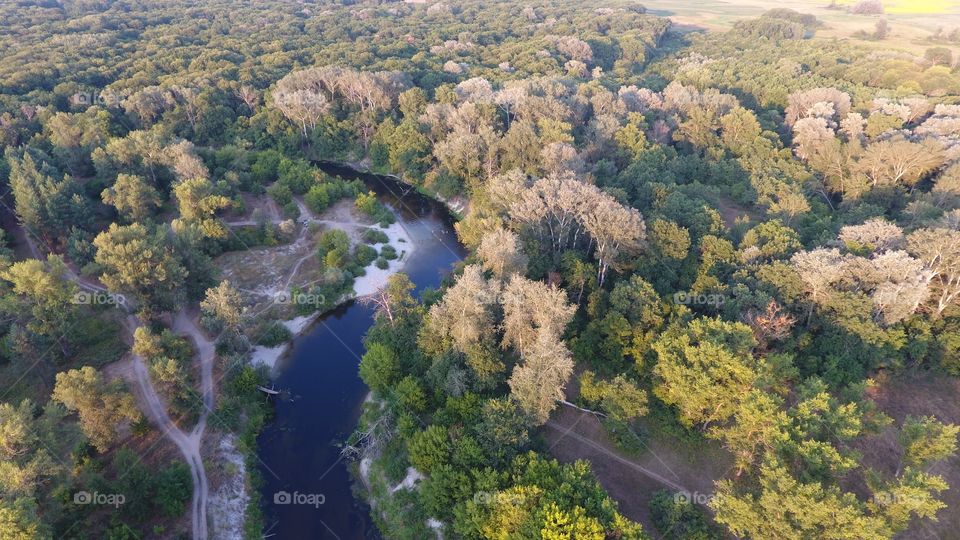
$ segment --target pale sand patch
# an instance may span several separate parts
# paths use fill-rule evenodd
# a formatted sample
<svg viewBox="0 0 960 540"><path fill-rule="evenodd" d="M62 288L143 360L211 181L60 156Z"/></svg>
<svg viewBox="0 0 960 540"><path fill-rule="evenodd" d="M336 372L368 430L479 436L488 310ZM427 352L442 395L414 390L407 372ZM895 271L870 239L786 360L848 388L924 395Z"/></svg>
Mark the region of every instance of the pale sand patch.
<svg viewBox="0 0 960 540"><path fill-rule="evenodd" d="M354 294L343 299L341 303L353 298L361 298L372 294L387 284L388 278L402 269L414 250L413 238L399 220L382 230L389 239L388 243L395 248L398 258L389 262L388 268L380 269L373 263L365 268L365 275L355 279L353 287ZM290 342L274 347L256 346L253 350L250 362L254 365L263 364L273 369L290 347ZM281 323L289 329L294 338L303 333L322 314L316 313L311 315L301 316Z"/></svg>
<svg viewBox="0 0 960 540"><path fill-rule="evenodd" d="M359 466L361 476L365 483L368 481L370 468L372 464L372 459L368 457L365 457L361 459Z"/></svg>
<svg viewBox="0 0 960 540"><path fill-rule="evenodd" d="M443 536L442 532L444 526L442 522L433 518L428 518L426 522L428 527L434 530L436 536L439 540L443 540Z"/></svg>
<svg viewBox="0 0 960 540"><path fill-rule="evenodd" d="M292 334L297 335L303 331L306 327L316 319L317 315L313 314L314 315L307 315L298 317L294 319L283 322L283 324Z"/></svg>
<svg viewBox="0 0 960 540"><path fill-rule="evenodd" d="M212 539L231 539L242 538L246 507L250 499L246 484L246 471L243 455L236 449L236 437L230 433L221 439L217 452L218 460L224 470L223 481L218 490L209 497L209 512L212 523Z"/></svg>
<svg viewBox="0 0 960 540"><path fill-rule="evenodd" d="M275 347L256 346L253 350L251 358L251 364L256 365L262 364L271 368L275 368L276 363L286 352L291 344L288 342ZM295 337L299 335L316 320L319 314L314 314L297 317L286 321L281 322L291 333Z"/></svg>
<svg viewBox="0 0 960 540"><path fill-rule="evenodd" d="M398 255L397 259L390 261L387 269L381 269L372 264L365 269L366 274L355 279L354 290L356 297L363 297L372 294L385 285L389 277L400 270L411 255L414 250L414 245L412 237L401 222L397 221L385 229L381 229L389 239L389 244L395 248Z"/></svg>
<svg viewBox="0 0 960 540"><path fill-rule="evenodd" d="M289 347L289 343L286 343L276 347L256 346L253 350L251 356L251 363L254 365L264 365L268 367L273 368L278 360L286 351Z"/></svg>
<svg viewBox="0 0 960 540"><path fill-rule="evenodd" d="M391 493L394 493L402 489L412 490L416 487L417 483L423 479L425 476L413 467L408 467L406 477L397 485L391 488Z"/></svg>

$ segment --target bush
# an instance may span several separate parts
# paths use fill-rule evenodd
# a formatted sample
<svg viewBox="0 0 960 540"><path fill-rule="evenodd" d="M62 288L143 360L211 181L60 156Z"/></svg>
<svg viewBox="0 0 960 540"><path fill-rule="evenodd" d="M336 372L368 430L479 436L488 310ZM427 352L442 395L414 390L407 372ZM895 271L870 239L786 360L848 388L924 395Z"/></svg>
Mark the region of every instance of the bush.
<svg viewBox="0 0 960 540"><path fill-rule="evenodd" d="M850 8L850 13L855 14L876 15L884 13L884 8L881 0L861 0Z"/></svg>
<svg viewBox="0 0 960 540"><path fill-rule="evenodd" d="M377 258L377 250L365 244L358 244L354 249L354 257L356 264L362 267L367 266Z"/></svg>
<svg viewBox="0 0 960 540"><path fill-rule="evenodd" d="M430 425L424 430L414 434L408 443L408 453L410 461L415 468L428 475L434 470L450 460L451 447L447 429L439 425Z"/></svg>
<svg viewBox="0 0 960 540"><path fill-rule="evenodd" d="M709 526L700 509L694 506L687 496L675 495L665 489L656 492L649 504L654 524L657 530L670 538L680 540L707 540L720 539L721 535Z"/></svg>
<svg viewBox="0 0 960 540"><path fill-rule="evenodd" d="M273 321L263 330L256 344L268 347L275 347L287 342L293 337L290 330L277 321Z"/></svg>
<svg viewBox="0 0 960 540"><path fill-rule="evenodd" d="M313 185L306 194L304 198L306 204L313 212L317 213L321 212L339 200L346 197L353 197L362 192L363 184L357 181L348 182L338 177L334 179L328 178L321 183Z"/></svg>
<svg viewBox="0 0 960 540"><path fill-rule="evenodd" d="M277 179L277 171L282 155L276 150L271 149L266 151L257 152L254 156L250 166L250 177L252 182L257 185L264 185Z"/></svg>
<svg viewBox="0 0 960 540"><path fill-rule="evenodd" d="M377 268L385 270L389 267L389 263L385 258L381 257L380 257L375 261L375 266L376 264Z"/></svg>
<svg viewBox="0 0 960 540"><path fill-rule="evenodd" d="M285 205L284 205L282 209L285 217L289 219L297 219L300 215L300 210L295 201L290 200L292 201Z"/></svg>
<svg viewBox="0 0 960 540"><path fill-rule="evenodd" d="M385 259L390 260L397 259L398 256L396 250L393 246L389 245L384 245L380 251L380 256Z"/></svg>
<svg viewBox="0 0 960 540"><path fill-rule="evenodd" d="M952 65L953 61L952 51L946 47L934 47L926 50L924 55L925 59L935 65L939 65L949 67Z"/></svg>
<svg viewBox="0 0 960 540"><path fill-rule="evenodd" d="M389 238L385 233L378 229L372 228L368 228L363 232L362 237L363 241L369 244L385 243L389 242Z"/></svg>
<svg viewBox="0 0 960 540"><path fill-rule="evenodd" d="M157 478L155 501L163 513L170 517L175 517L183 514L187 501L192 497L192 479L188 468L185 464L177 462L171 465L162 471Z"/></svg>
<svg viewBox="0 0 960 540"><path fill-rule="evenodd" d="M319 259L327 268L343 268L350 263L349 250L350 243L345 231L335 229L326 231L321 236L317 253Z"/></svg>
<svg viewBox="0 0 960 540"><path fill-rule="evenodd" d="M294 194L304 194L315 181L317 172L308 162L299 159L295 160L285 158L280 161L278 168L278 183L288 187Z"/></svg>
<svg viewBox="0 0 960 540"><path fill-rule="evenodd" d="M380 202L373 191L366 193L360 193L356 195L355 205L358 210L370 217L385 227L395 221L393 213Z"/></svg>
<svg viewBox="0 0 960 540"><path fill-rule="evenodd" d="M400 365L396 354L391 348L379 343L374 343L368 346L367 351L362 357L359 368L360 377L373 391L381 394L387 392L400 377Z"/></svg>
<svg viewBox="0 0 960 540"><path fill-rule="evenodd" d="M290 204L293 200L293 194L289 187L278 182L271 185L267 190L267 192L276 203L282 207Z"/></svg>
<svg viewBox="0 0 960 540"><path fill-rule="evenodd" d="M329 186L325 184L319 184L311 187L306 194L303 200L310 210L316 213L320 213L329 207L332 202L329 191Z"/></svg>

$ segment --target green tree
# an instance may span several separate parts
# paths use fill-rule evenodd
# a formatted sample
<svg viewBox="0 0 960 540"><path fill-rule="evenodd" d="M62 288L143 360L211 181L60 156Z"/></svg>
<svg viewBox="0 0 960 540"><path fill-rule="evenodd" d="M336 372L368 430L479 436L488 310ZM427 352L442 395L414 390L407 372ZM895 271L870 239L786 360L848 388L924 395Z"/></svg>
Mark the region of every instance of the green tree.
<svg viewBox="0 0 960 540"><path fill-rule="evenodd" d="M886 517L891 528L896 532L903 532L914 517L936 519L936 514L948 505L936 498L937 494L947 490L949 486L942 477L908 467L904 472L891 481L879 481L873 476L873 493L869 506Z"/></svg>
<svg viewBox="0 0 960 540"><path fill-rule="evenodd" d="M245 310L243 300L239 292L227 279L214 288L207 289L204 300L200 303L200 307L205 317L215 321L223 328L231 332L239 332L242 323Z"/></svg>
<svg viewBox="0 0 960 540"><path fill-rule="evenodd" d="M101 452L105 452L116 441L118 434L118 427L127 422L138 422L142 416L137 408L132 395L117 383L107 383L96 369L89 366L81 368L58 373L52 398L78 414L81 427L94 446Z"/></svg>
<svg viewBox="0 0 960 540"><path fill-rule="evenodd" d="M0 404L0 492L4 499L11 500L20 497L34 497L41 488L53 478L64 472L62 459L66 458L68 449L63 451L63 444L57 444L57 439L65 443L76 442L75 438L70 436L70 425L57 425L64 422L64 411L56 405L50 404L41 417L34 418L34 404L26 398L18 406L7 403ZM57 449L61 449L61 453L52 455Z"/></svg>
<svg viewBox="0 0 960 540"><path fill-rule="evenodd" d="M196 177L181 181L173 187L173 193L177 200L180 217L172 222L173 230L177 232L184 228L190 227L198 229L204 238L223 238L227 236L227 227L216 218L217 212L230 207L232 202L229 198L219 193L217 188L208 178Z"/></svg>
<svg viewBox="0 0 960 540"><path fill-rule="evenodd" d="M762 363L751 354L756 342L749 327L741 323L731 323L718 319L700 318L690 322L685 328L679 324L671 326L652 346L658 357L653 372L655 381L654 392L662 401L677 408L680 420L686 425L703 424L705 428L712 423L725 421L735 414L744 398L760 377Z"/></svg>
<svg viewBox="0 0 960 540"><path fill-rule="evenodd" d="M38 514L37 505L33 499L26 497L22 497L13 500L5 498L0 501L0 540L41 540L53 537L47 526L43 524Z"/></svg>
<svg viewBox="0 0 960 540"><path fill-rule="evenodd" d="M175 307L182 298L187 272L167 244L161 229L152 234L144 225L136 224L125 226L111 224L107 231L100 233L93 242L97 249L95 260L102 269L101 280L112 292L124 294L136 301L140 311L148 313L169 310Z"/></svg>
<svg viewBox="0 0 960 540"><path fill-rule="evenodd" d="M757 493L739 493L730 480L718 481L716 496L709 502L717 520L737 536L755 538L776 538L801 540L807 538L868 539L880 540L891 537L892 533L884 518L869 514L853 494L840 492L837 488L826 488L818 483L803 483L794 478L785 467L772 463L766 463L761 466Z"/></svg>
<svg viewBox="0 0 960 540"><path fill-rule="evenodd" d="M418 470L428 475L444 464L449 463L452 449L447 429L438 425L430 425L425 429L414 434L409 440L407 446L411 464Z"/></svg>
<svg viewBox="0 0 960 540"><path fill-rule="evenodd" d="M383 395L391 389L394 383L400 379L400 366L395 352L387 346L378 343L374 343L369 345L360 362L360 376L363 380L375 393Z"/></svg>
<svg viewBox="0 0 960 540"><path fill-rule="evenodd" d="M719 540L722 536L711 527L700 510L686 497L663 490L656 491L649 504L654 524L656 528L663 536L678 540Z"/></svg>
<svg viewBox="0 0 960 540"><path fill-rule="evenodd" d="M949 67L951 67L953 63L952 51L946 47L933 47L926 50L924 54L924 58L933 65L939 65Z"/></svg>
<svg viewBox="0 0 960 540"><path fill-rule="evenodd" d="M569 351L557 337L541 332L525 354L523 362L515 367L508 382L512 396L530 417L535 425L542 425L547 421L558 400L563 399L565 387L573 371L573 362Z"/></svg>
<svg viewBox="0 0 960 540"><path fill-rule="evenodd" d="M944 459L954 454L957 449L957 437L960 432L960 427L952 424L944 424L931 416L918 417L908 416L904 421L898 439L904 451L902 463L914 467L923 467L930 463Z"/></svg>
<svg viewBox="0 0 960 540"><path fill-rule="evenodd" d="M481 420L476 426L474 433L481 446L488 455L495 456L499 463L507 463L528 445L530 440L528 427L529 421L522 409L512 400L499 398L485 401L481 413Z"/></svg>
<svg viewBox="0 0 960 540"><path fill-rule="evenodd" d="M621 374L608 381L596 381L594 372L586 371L580 377L580 396L589 404L594 406L598 405L615 420L627 422L643 416L647 413L647 393L638 387L636 383Z"/></svg>
<svg viewBox="0 0 960 540"><path fill-rule="evenodd" d="M70 354L73 322L77 311L77 306L85 297L79 298L75 284L67 278L68 269L62 258L57 255L49 255L46 263L36 259L29 259L14 264L0 274L1 278L11 283L13 292L17 295L12 306L7 307L15 317L21 318L25 312L31 313L26 322L26 328L43 343L54 343L64 357Z"/></svg>
<svg viewBox="0 0 960 540"><path fill-rule="evenodd" d="M155 210L161 206L162 202L160 195L155 188L151 185L141 176L125 174L119 174L113 186L102 191L101 197L104 203L115 207L120 214L130 222L141 222L150 218Z"/></svg>
<svg viewBox="0 0 960 540"><path fill-rule="evenodd" d="M65 238L70 225L83 226L88 223L91 215L88 202L78 191L77 185L67 177L56 178L61 174L43 160L34 157L29 148L20 157L12 148L8 148L5 157L10 167L9 182L14 199L16 213L21 222L34 234L40 236L48 243Z"/></svg>

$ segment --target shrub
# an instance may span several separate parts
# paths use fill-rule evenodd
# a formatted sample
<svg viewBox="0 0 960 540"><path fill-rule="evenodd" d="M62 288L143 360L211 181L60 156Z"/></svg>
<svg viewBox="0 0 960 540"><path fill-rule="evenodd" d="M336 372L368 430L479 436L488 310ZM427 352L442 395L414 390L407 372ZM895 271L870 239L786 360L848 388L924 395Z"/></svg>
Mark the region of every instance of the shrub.
<svg viewBox="0 0 960 540"><path fill-rule="evenodd" d="M667 490L661 490L656 492L649 504L654 524L657 530L673 539L684 540L709 540L722 538L719 534L709 526L701 511L686 497L679 495L675 496Z"/></svg>
<svg viewBox="0 0 960 540"><path fill-rule="evenodd" d="M389 266L389 263L385 258L381 257L380 257L375 261L375 265L380 269L386 270Z"/></svg>
<svg viewBox="0 0 960 540"><path fill-rule="evenodd" d="M355 261L359 266L364 267L373 262L377 257L377 250L365 244L358 244L354 249L354 257Z"/></svg>
<svg viewBox="0 0 960 540"><path fill-rule="evenodd" d="M372 228L368 228L363 232L362 237L363 241L369 244L386 243L389 241L389 237L385 233L378 229Z"/></svg>
<svg viewBox="0 0 960 540"><path fill-rule="evenodd" d="M278 205L283 206L290 204L293 200L293 194L289 187L279 182L273 184L267 189L267 193L271 196Z"/></svg>
<svg viewBox="0 0 960 540"><path fill-rule="evenodd" d="M400 377L400 365L396 354L391 348L379 343L375 343L368 346L367 351L362 357L359 368L360 377L375 393L386 393Z"/></svg>
<svg viewBox="0 0 960 540"><path fill-rule="evenodd" d="M326 266L332 268L342 268L350 262L349 251L350 244L349 239L344 231L335 229L326 231L322 234L319 243L317 254L321 262Z"/></svg>
<svg viewBox="0 0 960 540"><path fill-rule="evenodd" d="M380 254L384 259L391 260L397 259L398 256L396 250L393 246L389 245L385 245L380 249Z"/></svg>
<svg viewBox="0 0 960 540"><path fill-rule="evenodd" d="M329 191L329 186L325 184L319 184L311 187L306 194L304 198L305 203L314 213L319 213L328 208L332 202Z"/></svg>
<svg viewBox="0 0 960 540"><path fill-rule="evenodd" d="M257 341L257 344L267 347L275 347L287 342L293 337L290 330L276 320L267 325Z"/></svg>
<svg viewBox="0 0 960 540"><path fill-rule="evenodd" d="M367 193L360 193L356 195L355 204L356 208L379 223L384 227L396 221L391 211L382 204L376 197L375 193L371 191Z"/></svg>
<svg viewBox="0 0 960 540"><path fill-rule="evenodd" d="M156 482L156 490L155 501L165 515L172 517L182 515L186 505L192 494L192 480L188 467L182 463L174 463L159 473Z"/></svg>
<svg viewBox="0 0 960 540"><path fill-rule="evenodd" d="M884 8L881 0L861 0L850 8L850 13L854 14L875 15L884 13Z"/></svg>

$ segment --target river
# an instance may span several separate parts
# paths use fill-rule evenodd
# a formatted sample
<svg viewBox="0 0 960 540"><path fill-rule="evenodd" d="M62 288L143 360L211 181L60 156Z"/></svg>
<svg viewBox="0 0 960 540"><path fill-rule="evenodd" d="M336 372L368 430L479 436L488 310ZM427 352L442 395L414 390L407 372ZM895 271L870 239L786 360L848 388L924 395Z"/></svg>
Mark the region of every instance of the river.
<svg viewBox="0 0 960 540"><path fill-rule="evenodd" d="M325 315L294 341L287 357L278 363L274 382L289 398L275 401L275 418L265 427L258 440L259 469L263 482L260 489L265 520L264 536L281 540L318 539L368 539L380 538L369 516L369 507L353 497L351 478L338 446L355 428L368 389L358 376L359 361L364 351L362 339L372 323L373 308L352 301ZM403 269L417 287L417 293L425 287L437 287L443 278L466 253L456 238L451 219L443 205L392 179L358 172L324 163L321 167L328 173L362 180L386 204L394 209L415 243L415 250Z"/></svg>

